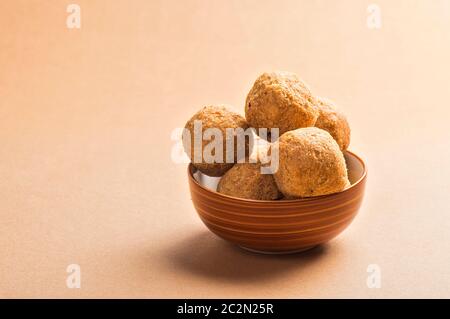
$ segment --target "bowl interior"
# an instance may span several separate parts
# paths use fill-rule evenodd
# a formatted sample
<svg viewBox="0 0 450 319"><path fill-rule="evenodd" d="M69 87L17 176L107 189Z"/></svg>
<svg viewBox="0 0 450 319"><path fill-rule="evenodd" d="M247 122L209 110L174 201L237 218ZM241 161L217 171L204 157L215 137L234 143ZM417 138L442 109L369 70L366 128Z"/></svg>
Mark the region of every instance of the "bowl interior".
<svg viewBox="0 0 450 319"><path fill-rule="evenodd" d="M365 174L366 168L363 161L359 157L352 153L348 151L344 152L344 156L346 163L348 173L348 177L351 184L352 185L353 185L358 182L363 178Z"/></svg>
<svg viewBox="0 0 450 319"><path fill-rule="evenodd" d="M364 164L362 160L357 156L349 151L344 152L344 157L346 162L348 173L349 180L352 185L360 181L363 177L366 169ZM197 183L203 187L215 192L217 191L217 186L219 182L221 177L211 177L204 174L198 170L195 170L192 174Z"/></svg>

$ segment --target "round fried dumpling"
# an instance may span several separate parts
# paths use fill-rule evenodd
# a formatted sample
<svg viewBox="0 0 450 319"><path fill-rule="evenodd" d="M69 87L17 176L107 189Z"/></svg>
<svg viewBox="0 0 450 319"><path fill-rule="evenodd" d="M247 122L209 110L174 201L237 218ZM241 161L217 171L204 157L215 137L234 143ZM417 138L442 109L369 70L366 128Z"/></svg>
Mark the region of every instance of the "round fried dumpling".
<svg viewBox="0 0 450 319"><path fill-rule="evenodd" d="M280 191L288 198L297 197L309 197L323 195L338 192L343 190L350 185L348 178L345 159L336 142L329 133L321 129L314 127L310 127L290 131L284 134L279 138L278 142L274 143L272 151L277 151L279 158L279 168L274 174L276 183Z"/></svg>
<svg viewBox="0 0 450 319"><path fill-rule="evenodd" d="M307 85L299 79L297 75L292 72L280 72L264 73L257 78L246 99L245 114L248 123L255 128L279 128L279 136L287 131L299 128L314 126L319 114L317 102Z"/></svg>
<svg viewBox="0 0 450 319"><path fill-rule="evenodd" d="M217 190L219 193L240 198L258 200L273 200L277 199L281 196L274 179L273 175L269 174L261 174L261 163L237 163L228 171L224 175L219 182Z"/></svg>
<svg viewBox="0 0 450 319"><path fill-rule="evenodd" d="M320 128L329 132L336 141L342 151L346 150L350 143L350 134L351 130L345 115L340 111L337 108L334 103L330 100L323 98L318 98L318 102L320 114L316 122L315 127Z"/></svg>
<svg viewBox="0 0 450 319"><path fill-rule="evenodd" d="M238 146L236 134L232 136L227 136L226 129L234 129L238 128L247 129L248 125L244 117L236 113L229 110L223 105L217 106L206 106L199 111L186 123L185 127L190 133L190 140L183 135L183 146L193 165L202 172L207 175L216 177L221 176L232 167L236 163L238 154L237 149ZM221 162L209 162L204 157L203 151L208 144L213 141L203 139L203 132L208 129L218 129L222 134L222 158ZM200 160L197 160L194 153L196 145L194 142L195 133L195 125L196 121L201 121L202 128L200 138L202 142L201 149L196 151L201 155ZM227 149L227 138L235 139L233 140L234 149ZM233 162L227 162L227 152L234 152L231 158L235 158ZM246 149L243 156L248 155L248 140L244 146Z"/></svg>

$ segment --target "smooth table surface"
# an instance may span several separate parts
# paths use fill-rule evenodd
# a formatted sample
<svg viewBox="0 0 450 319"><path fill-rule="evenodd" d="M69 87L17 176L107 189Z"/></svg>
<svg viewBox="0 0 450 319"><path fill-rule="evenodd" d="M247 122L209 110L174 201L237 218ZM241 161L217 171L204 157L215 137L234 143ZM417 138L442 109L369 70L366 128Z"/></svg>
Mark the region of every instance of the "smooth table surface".
<svg viewBox="0 0 450 319"><path fill-rule="evenodd" d="M114 1L80 0L82 29L67 29L66 22L68 1L21 1L0 1L0 297L285 297L289 298L318 297L450 297L450 167L450 100L450 1L376 1L381 10L382 25L380 29L367 28L368 2L362 1L140 1ZM303 254L287 256L257 255L237 248L210 234L197 216L189 196L185 164L175 164L171 158L173 129L184 126L187 119L204 104L226 103L243 113L245 96L259 73L278 69L296 72L309 84L315 94L333 99L348 116L352 131L351 150L365 159L369 169L365 201L356 220L342 235L322 247ZM74 263L81 266L81 289L70 289L66 286L67 266ZM381 271L381 289L367 288L368 265L377 264Z"/></svg>

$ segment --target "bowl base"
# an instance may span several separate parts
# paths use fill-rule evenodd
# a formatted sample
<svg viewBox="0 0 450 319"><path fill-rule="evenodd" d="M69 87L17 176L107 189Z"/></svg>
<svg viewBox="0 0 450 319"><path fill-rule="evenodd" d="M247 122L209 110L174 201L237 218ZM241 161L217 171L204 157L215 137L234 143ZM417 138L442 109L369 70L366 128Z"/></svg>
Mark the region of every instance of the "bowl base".
<svg viewBox="0 0 450 319"><path fill-rule="evenodd" d="M282 251L276 251L260 250L247 247L238 245L240 246L239 247L245 250L255 253L270 255L279 255L292 254L304 252L309 250L317 246L318 245L309 246L304 248L292 250Z"/></svg>

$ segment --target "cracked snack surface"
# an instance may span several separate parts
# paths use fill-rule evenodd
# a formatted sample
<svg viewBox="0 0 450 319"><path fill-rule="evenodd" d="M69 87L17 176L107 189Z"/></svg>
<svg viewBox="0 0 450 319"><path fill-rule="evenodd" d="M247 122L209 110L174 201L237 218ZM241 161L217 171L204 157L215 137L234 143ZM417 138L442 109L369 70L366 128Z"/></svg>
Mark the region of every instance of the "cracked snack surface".
<svg viewBox="0 0 450 319"><path fill-rule="evenodd" d="M328 131L336 141L342 151L346 150L350 143L350 136L351 132L350 127L345 115L342 112L338 110L336 106L331 100L323 98L318 98L319 112L319 116L316 122L315 127Z"/></svg>
<svg viewBox="0 0 450 319"><path fill-rule="evenodd" d="M279 190L287 197L309 197L329 194L341 191L350 185L347 174L345 159L336 142L329 133L321 129L314 127L309 127L290 131L282 135L274 146L279 153L279 169L274 175Z"/></svg>
<svg viewBox="0 0 450 319"><path fill-rule="evenodd" d="M224 175L219 182L217 190L220 193L231 196L240 198L258 200L273 200L277 199L281 196L274 179L273 175L269 174L261 174L261 163L237 163L228 171Z"/></svg>
<svg viewBox="0 0 450 319"><path fill-rule="evenodd" d="M280 72L264 73L258 77L246 98L245 113L247 121L252 127L259 128L280 128L280 135L287 131L299 128L314 126L319 114L317 101L305 83L300 80L296 74L289 72Z"/></svg>
<svg viewBox="0 0 450 319"><path fill-rule="evenodd" d="M225 105L219 105L217 106L206 106L192 116L192 118L186 123L185 128L189 130L191 136L190 140L183 138L183 146L193 165L202 172L207 175L216 177L221 176L232 167L237 160L237 139L235 134L234 137L234 150L226 150L227 140L226 129L230 128L234 129L239 128L247 129L248 125L244 117L237 113L230 111ZM222 132L223 154L222 163L207 163L203 156L203 151L205 148L211 141L203 139L203 132L209 128L214 128L218 129ZM197 120L202 122L202 149L198 151L201 155L201 159L198 163L194 162L194 151L195 147L194 140L194 122ZM226 163L226 157L227 151L234 152L234 163ZM246 142L246 154L247 152L248 144Z"/></svg>

